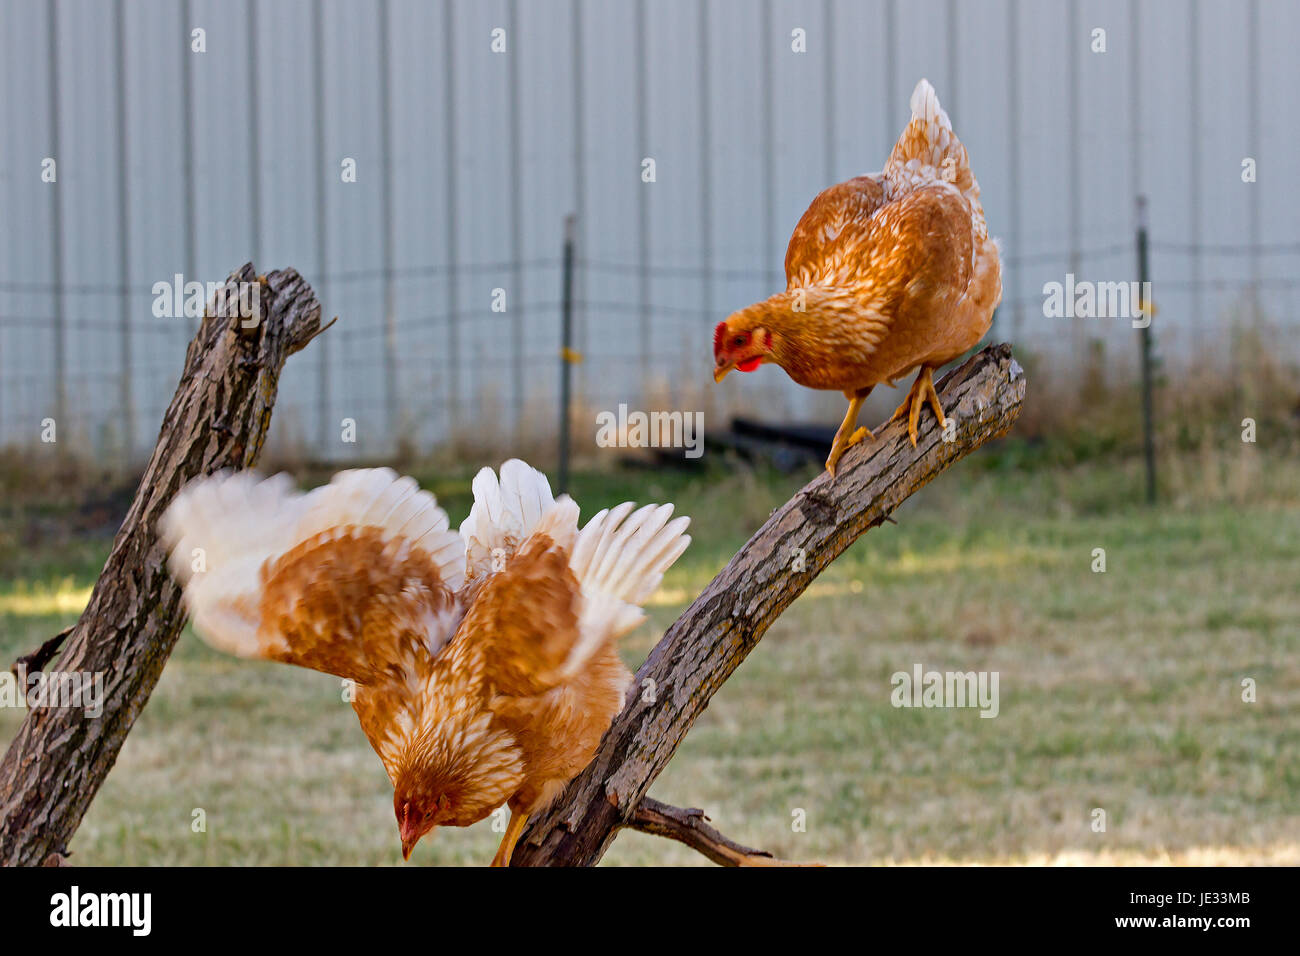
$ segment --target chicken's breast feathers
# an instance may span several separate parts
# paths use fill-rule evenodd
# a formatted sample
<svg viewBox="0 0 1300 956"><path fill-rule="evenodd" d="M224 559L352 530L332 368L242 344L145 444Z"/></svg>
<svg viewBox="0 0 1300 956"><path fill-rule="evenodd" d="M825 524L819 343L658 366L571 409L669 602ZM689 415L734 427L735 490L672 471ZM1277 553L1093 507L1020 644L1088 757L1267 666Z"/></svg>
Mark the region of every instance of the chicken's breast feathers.
<svg viewBox="0 0 1300 956"><path fill-rule="evenodd" d="M173 573L184 585L184 600L197 633L212 646L238 656L283 661L351 679L362 685L406 684L423 673L454 632L458 617L453 594L464 580L464 545L431 495L386 468L339 472L329 484L304 495L296 492L286 475L260 481L252 473L228 473L194 481L179 493L163 517L162 530Z"/></svg>

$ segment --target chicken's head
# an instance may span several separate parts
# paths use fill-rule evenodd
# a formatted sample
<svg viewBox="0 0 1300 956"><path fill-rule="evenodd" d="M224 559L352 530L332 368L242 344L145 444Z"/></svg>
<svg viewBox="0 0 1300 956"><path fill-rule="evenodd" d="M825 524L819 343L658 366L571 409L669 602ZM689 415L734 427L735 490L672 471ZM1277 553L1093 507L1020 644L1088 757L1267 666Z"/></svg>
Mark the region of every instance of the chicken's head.
<svg viewBox="0 0 1300 956"><path fill-rule="evenodd" d="M715 382L720 382L732 368L745 372L753 372L764 362L771 360L773 345L772 332L762 324L762 317L746 309L733 314L726 320L716 326L714 334Z"/></svg>
<svg viewBox="0 0 1300 956"><path fill-rule="evenodd" d="M509 799L523 782L522 759L511 735L491 729L491 712L474 711L468 723L432 716L437 722L436 733L421 735L406 750L394 777L394 809L405 859L409 858L417 841L438 826L467 827L485 818Z"/></svg>
<svg viewBox="0 0 1300 956"><path fill-rule="evenodd" d="M431 832L444 821L450 810L450 798L444 794L434 798L424 791L407 792L400 789L395 791L394 805L402 847L403 859L408 860L415 845L421 837Z"/></svg>

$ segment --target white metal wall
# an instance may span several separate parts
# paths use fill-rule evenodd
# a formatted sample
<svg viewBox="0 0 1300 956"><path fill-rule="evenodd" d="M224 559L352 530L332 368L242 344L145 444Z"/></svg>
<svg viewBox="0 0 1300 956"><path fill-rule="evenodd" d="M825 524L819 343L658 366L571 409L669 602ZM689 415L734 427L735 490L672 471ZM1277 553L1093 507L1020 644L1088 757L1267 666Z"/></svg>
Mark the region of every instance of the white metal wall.
<svg viewBox="0 0 1300 956"><path fill-rule="evenodd" d="M1217 347L1252 283L1273 320L1292 323L1300 248L1300 145L1297 141L1300 5L1282 0L1043 0L475 0L379 2L4 0L0 12L0 444L32 444L63 398L59 433L103 451L148 451L179 371L192 322L151 316L151 285L174 275L215 281L243 262L300 268L340 324L287 366L276 416L277 436L334 459L389 452L401 426L424 448L459 432L498 439L555 417L562 218L579 214L578 398L599 409L709 393L711 327L721 316L778 288L785 239L813 194L832 182L880 167L908 115L906 99L919 76L933 81L974 161L992 232L1003 238L1008 280L995 334L1041 353L1064 376L1091 337L1131 364L1134 332L1123 321L1044 319L1041 286L1066 274L1106 281L1134 279L1134 194L1150 195L1157 347L1167 359ZM712 394L709 400L763 402L767 414L807 414L814 398L771 370ZM397 335L395 388L387 387L384 293L390 290ZM357 445L338 442L341 418L358 420ZM188 52L193 27L206 29L207 53ZM41 182L43 158L57 159L58 184ZM358 182L339 181L344 157L357 160ZM1258 182L1241 182L1243 158L1257 159ZM655 159L657 182L641 183L641 158ZM491 311L492 289L506 289L507 312ZM491 52L493 29L506 30L507 53ZM792 52L792 30L806 30L807 53ZM1106 53L1091 52L1095 28L1106 30Z"/></svg>

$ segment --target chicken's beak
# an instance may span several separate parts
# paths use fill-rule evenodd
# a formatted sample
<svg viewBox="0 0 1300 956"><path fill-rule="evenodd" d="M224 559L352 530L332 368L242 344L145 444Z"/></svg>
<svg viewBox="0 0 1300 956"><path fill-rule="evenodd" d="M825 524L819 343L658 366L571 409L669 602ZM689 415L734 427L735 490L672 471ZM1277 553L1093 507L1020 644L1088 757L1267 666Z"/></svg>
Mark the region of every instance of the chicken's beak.
<svg viewBox="0 0 1300 956"><path fill-rule="evenodd" d="M717 365L713 374L715 383L720 383L734 367L734 363L729 361L722 364Z"/></svg>
<svg viewBox="0 0 1300 956"><path fill-rule="evenodd" d="M401 834L403 860L408 862L415 846L423 836L433 833L437 828L432 826L429 830L424 833L409 831L404 828Z"/></svg>
<svg viewBox="0 0 1300 956"><path fill-rule="evenodd" d="M399 821L399 834L402 846L402 853L404 861L409 860L415 846L424 834L433 832L436 828L421 829L418 820L411 817L408 811Z"/></svg>

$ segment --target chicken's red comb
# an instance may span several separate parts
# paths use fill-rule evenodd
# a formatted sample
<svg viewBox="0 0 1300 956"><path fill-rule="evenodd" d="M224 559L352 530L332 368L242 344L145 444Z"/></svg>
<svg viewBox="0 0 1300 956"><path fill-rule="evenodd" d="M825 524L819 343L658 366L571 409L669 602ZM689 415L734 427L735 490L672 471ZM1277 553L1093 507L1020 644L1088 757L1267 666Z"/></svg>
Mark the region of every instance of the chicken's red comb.
<svg viewBox="0 0 1300 956"><path fill-rule="evenodd" d="M713 343L713 349L716 358L720 353L723 339L727 331L727 324L725 320L718 323L715 329Z"/></svg>

